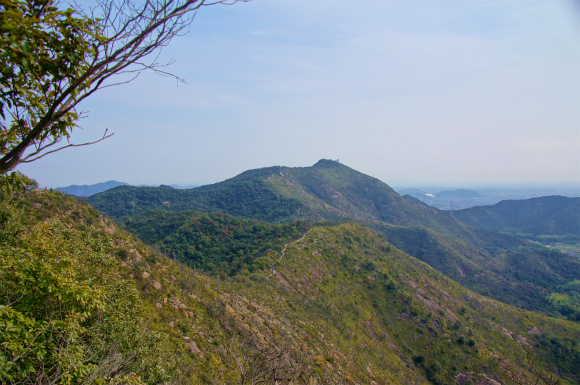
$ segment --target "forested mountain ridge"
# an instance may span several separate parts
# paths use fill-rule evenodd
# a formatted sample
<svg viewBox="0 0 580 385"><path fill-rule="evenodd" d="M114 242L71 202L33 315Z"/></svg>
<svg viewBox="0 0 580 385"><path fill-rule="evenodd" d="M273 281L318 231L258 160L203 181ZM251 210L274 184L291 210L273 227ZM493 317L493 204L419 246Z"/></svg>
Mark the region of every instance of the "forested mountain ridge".
<svg viewBox="0 0 580 385"><path fill-rule="evenodd" d="M452 215L456 218L471 226L485 229L533 236L544 235L574 235L580 237L580 198L575 198L560 196L548 196L523 200L505 200L491 206L479 206L466 209L453 211Z"/></svg>
<svg viewBox="0 0 580 385"><path fill-rule="evenodd" d="M102 240L105 252L116 261L116 266L103 265L128 280L140 294L144 304L143 314L151 330L164 336L157 347L158 364L179 383L241 384L241 373L247 375L253 370L268 376L274 368L285 383L306 384L316 382L320 384L398 384L489 383L491 379L507 384L509 375L521 375L532 380L524 349L531 345L536 367L543 371L543 364L551 358L567 384L579 384L580 352L578 348L579 325L517 309L472 293L386 242L364 225L350 224L312 228L300 238L291 240L283 250L265 254L271 258L264 268L244 276L218 278L193 271L146 246L89 207L57 192L30 191L8 203L8 209L17 211L25 233L36 226L54 227L58 221L82 238ZM12 276L12 271L2 270L0 285ZM12 258L2 243L3 263ZM2 215L2 234L6 234L6 216ZM0 352L9 358L8 344ZM17 307L29 302L21 301L9 306ZM142 376L147 384L155 381Z"/></svg>
<svg viewBox="0 0 580 385"><path fill-rule="evenodd" d="M115 217L120 217L154 209L162 209L170 211L184 211L188 210L208 212L219 211L239 217L274 222L286 222L299 219L322 220L343 220L376 221L397 225L422 225L443 232L458 231L466 227L461 223L451 219L441 211L406 201L387 185L377 179L354 170L335 161L322 159L311 167L286 167L278 166L246 171L235 177L225 181L192 189L178 190L166 186L154 187L121 186L89 197L88 202L101 211Z"/></svg>
<svg viewBox="0 0 580 385"><path fill-rule="evenodd" d="M403 198L383 182L331 160L322 160L311 167L294 168L277 166L247 171L223 182L187 190L178 190L165 186L156 188L121 186L90 197L88 201L100 210L113 216L142 215L140 220L151 221L150 210L164 210L168 212L183 212L190 210L205 212L221 212L242 218L279 223L288 223L298 220L318 221L323 220L357 221L365 224L381 234L400 249L424 261L466 287L485 295L532 310L565 315L580 313L580 302L571 309L549 299L550 293L560 293L569 282L580 278L580 262L576 259L511 236L471 227L452 217L413 198ZM162 243L168 252L183 255L184 246L173 238L166 242L163 237L150 238L133 225L129 229L153 244ZM181 216L178 222L181 227L188 216ZM167 249L171 243L173 250Z"/></svg>

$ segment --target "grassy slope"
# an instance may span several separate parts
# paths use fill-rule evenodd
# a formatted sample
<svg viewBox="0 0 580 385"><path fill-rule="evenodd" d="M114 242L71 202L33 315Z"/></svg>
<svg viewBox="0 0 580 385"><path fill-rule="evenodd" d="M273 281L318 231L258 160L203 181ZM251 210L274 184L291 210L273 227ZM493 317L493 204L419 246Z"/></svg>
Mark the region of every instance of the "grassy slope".
<svg viewBox="0 0 580 385"><path fill-rule="evenodd" d="M316 227L303 239L290 244L275 266L275 272L260 270L247 277L219 280L193 271L160 255L102 217L93 209L56 193L30 192L22 203L32 221L59 217L78 230L107 237L126 274L131 276L144 297L152 327L170 335L170 342L166 347L167 360L178 366L182 382L214 383L234 377L223 364L227 358L222 350L227 341L238 340L286 347L292 364L304 379L317 378L320 383L368 383L374 380L377 384L428 383L427 377L442 383L453 383L454 377L463 373L477 380L487 376L501 380L511 364L527 373L522 345L535 342L529 332L534 327L551 336L577 343L580 327L570 322L549 318L505 305L470 292L426 265L390 245L365 226L351 223L332 227ZM568 370L569 383L579 383ZM457 343L463 335L467 343Z"/></svg>

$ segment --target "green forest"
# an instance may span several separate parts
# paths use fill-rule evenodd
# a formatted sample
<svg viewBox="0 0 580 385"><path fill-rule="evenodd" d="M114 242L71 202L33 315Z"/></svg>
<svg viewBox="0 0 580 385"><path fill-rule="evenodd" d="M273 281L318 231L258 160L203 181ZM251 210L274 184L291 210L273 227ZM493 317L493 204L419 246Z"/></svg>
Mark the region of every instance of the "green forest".
<svg viewBox="0 0 580 385"><path fill-rule="evenodd" d="M238 274L246 275L257 270L268 268L282 251L285 244L303 235L311 225L301 221L280 225L275 225L255 220L240 219L227 214L191 212L172 213L164 211L149 211L132 217L125 217L120 223L146 243L157 248L162 253L185 264L190 267L204 271L230 276Z"/></svg>

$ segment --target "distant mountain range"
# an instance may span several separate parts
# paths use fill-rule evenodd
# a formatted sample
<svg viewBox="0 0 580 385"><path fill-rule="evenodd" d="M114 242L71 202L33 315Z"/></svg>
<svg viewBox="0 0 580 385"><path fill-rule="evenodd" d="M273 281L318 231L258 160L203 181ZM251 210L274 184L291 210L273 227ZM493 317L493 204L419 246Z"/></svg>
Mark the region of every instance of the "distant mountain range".
<svg viewBox="0 0 580 385"><path fill-rule="evenodd" d="M127 183L111 180L112 181L103 182L95 184L89 185L73 185L62 187L55 188L55 190L63 192L67 194L82 197L87 197L97 193L102 192L115 187L119 186L128 185Z"/></svg>
<svg viewBox="0 0 580 385"><path fill-rule="evenodd" d="M110 189L115 187L129 185L128 183L120 182L113 180L109 181L90 185L73 185L62 187L55 188L55 190L63 192L70 195L82 197L87 197ZM183 185L181 184L173 184L169 186L178 189L188 189L198 187L198 185L192 184ZM138 187L150 187L147 185L141 185Z"/></svg>
<svg viewBox="0 0 580 385"><path fill-rule="evenodd" d="M495 186L482 187L474 189L444 189L433 187L394 187L395 191L404 196L408 195L418 199L433 207L445 210L456 210L465 209L477 206L482 206L493 205L501 201L508 200L522 200L537 197L557 195L571 197L580 197L580 185L576 184L565 184L561 185L527 185Z"/></svg>
<svg viewBox="0 0 580 385"><path fill-rule="evenodd" d="M454 280L475 291L503 301L530 309L551 312L558 310L548 301L546 293L557 291L560 286L580 277L580 262L574 258L511 236L472 227L409 196L403 198L383 182L331 160L321 160L312 167L292 168L278 166L247 171L223 182L191 189L179 190L167 186L147 187L120 186L89 197L88 202L101 211L118 218L156 210L178 213L188 211L227 213L236 217L276 223L286 223L298 220L319 221L353 221L363 223L383 235L385 239L404 251L425 262ZM176 229L186 222L175 222ZM175 221L166 216L164 221ZM139 220L155 221L155 218Z"/></svg>
<svg viewBox="0 0 580 385"><path fill-rule="evenodd" d="M508 200L502 201L492 206L480 206L451 212L453 216L471 226L489 230L532 235L564 235L568 234L580 236L580 198L572 198L561 196L549 196L524 200Z"/></svg>

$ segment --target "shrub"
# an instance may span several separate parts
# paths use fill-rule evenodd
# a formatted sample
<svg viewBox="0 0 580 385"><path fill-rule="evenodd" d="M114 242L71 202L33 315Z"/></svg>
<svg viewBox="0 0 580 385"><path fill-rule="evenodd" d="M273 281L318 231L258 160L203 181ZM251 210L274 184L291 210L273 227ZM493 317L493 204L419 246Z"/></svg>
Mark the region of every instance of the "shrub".
<svg viewBox="0 0 580 385"><path fill-rule="evenodd" d="M0 383L45 383L48 379L61 384L92 382L109 377L125 382L162 382L170 379L163 366L158 361L159 335L143 329L142 306L137 289L131 282L120 277L117 260L105 252L108 246L104 240L94 238L55 221L51 223L41 222L34 226L6 233L0 244L0 290L6 305L0 307ZM0 210L0 228L14 229L20 218L13 209L4 205Z"/></svg>
<svg viewBox="0 0 580 385"><path fill-rule="evenodd" d="M434 372L437 373L442 371L442 365L438 362L440 361L435 361L430 365L430 369Z"/></svg>
<svg viewBox="0 0 580 385"><path fill-rule="evenodd" d="M316 365L321 366L325 365L326 361L326 360L322 355L321 357L320 355L315 357L314 361Z"/></svg>

